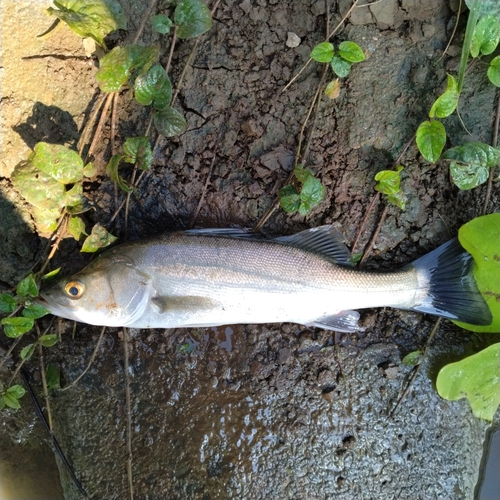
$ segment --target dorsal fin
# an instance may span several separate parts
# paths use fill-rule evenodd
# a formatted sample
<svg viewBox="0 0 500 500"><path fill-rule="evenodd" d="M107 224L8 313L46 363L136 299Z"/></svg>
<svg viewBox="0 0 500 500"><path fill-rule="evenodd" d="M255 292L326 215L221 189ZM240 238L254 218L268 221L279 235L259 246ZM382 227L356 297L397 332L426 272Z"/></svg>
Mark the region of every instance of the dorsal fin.
<svg viewBox="0 0 500 500"><path fill-rule="evenodd" d="M311 252L318 254L335 263L341 265L353 265L349 260L350 256L350 252L343 242L343 237L333 226L327 225L306 230L290 236L276 238L275 241L281 242Z"/></svg>

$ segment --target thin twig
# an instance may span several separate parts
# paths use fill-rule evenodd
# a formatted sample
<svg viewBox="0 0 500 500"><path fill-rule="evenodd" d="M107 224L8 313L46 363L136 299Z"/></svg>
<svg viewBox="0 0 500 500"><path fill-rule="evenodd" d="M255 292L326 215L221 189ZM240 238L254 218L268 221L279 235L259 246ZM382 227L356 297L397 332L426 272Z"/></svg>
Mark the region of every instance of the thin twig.
<svg viewBox="0 0 500 500"><path fill-rule="evenodd" d="M99 347L102 341L103 336L106 329L105 325L101 330L99 338L86 367L79 376L68 385L61 389L60 388L60 392L63 392L75 386L78 382L87 372L90 368L95 359Z"/></svg>
<svg viewBox="0 0 500 500"><path fill-rule="evenodd" d="M115 91L112 103L112 108L111 121L110 134L111 154L113 157L116 153L116 133L117 113L119 93ZM114 204L115 210L118 205L118 184L115 180L113 183L114 191Z"/></svg>
<svg viewBox="0 0 500 500"><path fill-rule="evenodd" d="M42 275L45 269L59 247L59 245L66 232L67 220L66 214L67 216L66 210L64 210L61 217L60 221L61 221L60 225L57 231L57 237L55 241L52 245L51 250L47 258L41 268L38 274Z"/></svg>
<svg viewBox="0 0 500 500"><path fill-rule="evenodd" d="M359 0L355 0L350 8L342 19L335 28L331 31L329 35L325 41L329 41L331 38L338 30L350 15L356 6L356 5ZM312 61L314 59L309 58L298 73L293 77L290 81L282 90L282 92L286 91L297 79Z"/></svg>
<svg viewBox="0 0 500 500"><path fill-rule="evenodd" d="M66 456L63 452L55 436L51 430L36 396L32 386L31 386L29 373L24 368L21 372L22 377L30 395L32 401L45 429L49 435L56 454L60 457L75 485L82 495L87 499L87 494L77 477L76 474Z"/></svg>
<svg viewBox="0 0 500 500"><path fill-rule="evenodd" d="M456 31L457 30L460 18L462 5L462 0L460 0L458 10L456 15L457 15L456 21L451 35L446 47L445 48L442 55L441 56L438 60L440 60L444 57L454 38Z"/></svg>
<svg viewBox="0 0 500 500"><path fill-rule="evenodd" d="M151 0L148 6L148 7L143 15L140 25L132 43L135 44L137 43L143 32L146 24L152 12L156 5L157 0Z"/></svg>
<svg viewBox="0 0 500 500"><path fill-rule="evenodd" d="M411 377L406 387L398 401L395 406L389 414L389 418L392 418L395 413L401 404L408 394L417 376L420 371L426 356L431 343L439 327L442 318L438 317L433 327L423 350L421 362L415 367Z"/></svg>
<svg viewBox="0 0 500 500"><path fill-rule="evenodd" d="M47 415L47 419L50 431L53 432L52 414L51 413L48 389L46 376L44 362L43 347L41 343L38 344L39 352L40 368L42 381L43 393L44 396ZM40 337L40 331L39 334Z"/></svg>
<svg viewBox="0 0 500 500"><path fill-rule="evenodd" d="M365 250L361 259L359 263L359 267L361 268L368 257L369 256L377 238L388 213L389 205L386 204L383 211L380 219L376 229Z"/></svg>
<svg viewBox="0 0 500 500"><path fill-rule="evenodd" d="M173 55L175 44L177 40L177 29L178 29L177 25L175 25L172 38L170 49L166 65L165 66L165 72L168 74L170 67Z"/></svg>
<svg viewBox="0 0 500 500"><path fill-rule="evenodd" d="M18 338L14 340L14 341L8 350L5 355L0 361L0 369L6 361L10 356L20 341L22 337L18 337Z"/></svg>
<svg viewBox="0 0 500 500"><path fill-rule="evenodd" d="M84 162L86 163L89 157L92 156L97 143L101 133L103 127L107 119L108 111L114 96L113 91L107 95L103 108L99 122L95 131L93 139L91 143Z"/></svg>
<svg viewBox="0 0 500 500"><path fill-rule="evenodd" d="M493 134L492 143L492 147L497 147L498 141L499 132L500 114L500 90L497 93L497 104L496 115ZM494 175L494 167L490 168L486 192L484 201L482 214L486 216L488 204L490 200L491 194Z"/></svg>
<svg viewBox="0 0 500 500"><path fill-rule="evenodd" d="M190 222L189 226L191 229L194 225L201 209L202 204L203 204L208 186L211 179L214 167L215 161L217 157L217 148L222 131L224 125L222 125L219 130L217 136L215 140L215 146L212 159L207 177L203 187L201 195L196 209Z"/></svg>
<svg viewBox="0 0 500 500"><path fill-rule="evenodd" d="M131 410L131 393L130 388L129 365L129 348L128 329L124 327L123 334L124 362L125 392L126 402L127 430L126 428L127 440L127 463L126 463L130 497L130 500L134 499L132 468L132 433Z"/></svg>
<svg viewBox="0 0 500 500"><path fill-rule="evenodd" d="M103 105L106 98L106 94L101 94L98 98L94 106L92 113L83 130L79 142L78 152L80 156L81 156L86 143L99 113Z"/></svg>

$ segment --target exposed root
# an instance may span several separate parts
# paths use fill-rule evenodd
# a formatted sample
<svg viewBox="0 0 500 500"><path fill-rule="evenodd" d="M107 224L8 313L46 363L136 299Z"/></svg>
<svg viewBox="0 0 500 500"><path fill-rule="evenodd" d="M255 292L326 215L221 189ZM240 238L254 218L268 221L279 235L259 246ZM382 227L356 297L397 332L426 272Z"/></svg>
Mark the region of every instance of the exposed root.
<svg viewBox="0 0 500 500"><path fill-rule="evenodd" d="M93 155L94 150L100 137L103 127L107 119L109 108L114 97L114 93L112 92L107 95L103 108L99 122L95 131L93 139L91 143L84 162L86 163L89 157Z"/></svg>

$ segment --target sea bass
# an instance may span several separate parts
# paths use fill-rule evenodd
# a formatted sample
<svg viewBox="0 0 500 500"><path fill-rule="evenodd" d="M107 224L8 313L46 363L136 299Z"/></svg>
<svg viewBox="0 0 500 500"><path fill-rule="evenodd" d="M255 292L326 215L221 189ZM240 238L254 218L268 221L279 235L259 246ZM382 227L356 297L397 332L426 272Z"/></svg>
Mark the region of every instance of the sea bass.
<svg viewBox="0 0 500 500"><path fill-rule="evenodd" d="M388 307L418 311L478 325L486 325L492 322L491 314L472 277L473 258L460 245L456 238L396 272L372 272L359 270L349 264L349 252L337 231L330 226L321 226L290 236L273 239L256 238L237 230L199 230L175 232L148 239L121 244L104 252L81 272L69 278L58 281L42 291L40 301L50 312L58 316L90 324L115 327L158 328L201 327L237 324L291 322L345 332L358 331L359 313L352 309Z"/></svg>

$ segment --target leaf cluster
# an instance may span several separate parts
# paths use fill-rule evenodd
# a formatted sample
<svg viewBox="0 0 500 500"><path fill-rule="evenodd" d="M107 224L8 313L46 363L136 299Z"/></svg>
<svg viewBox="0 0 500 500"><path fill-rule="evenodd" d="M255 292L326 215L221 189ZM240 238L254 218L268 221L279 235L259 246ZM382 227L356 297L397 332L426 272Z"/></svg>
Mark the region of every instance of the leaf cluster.
<svg viewBox="0 0 500 500"><path fill-rule="evenodd" d="M298 211L300 215L305 216L316 206L321 202L325 195L326 189L321 183L313 174L311 170L302 168L299 164L294 170L294 174L300 185L299 190L293 185L288 185L279 190L278 196L281 207L287 212L292 213Z"/></svg>
<svg viewBox="0 0 500 500"><path fill-rule="evenodd" d="M403 169L403 166L399 165L395 170L382 170L375 175L376 184L375 189L383 194L387 195L387 198L389 202L399 207L400 209L405 210L406 206L406 197L400 188L400 173Z"/></svg>

